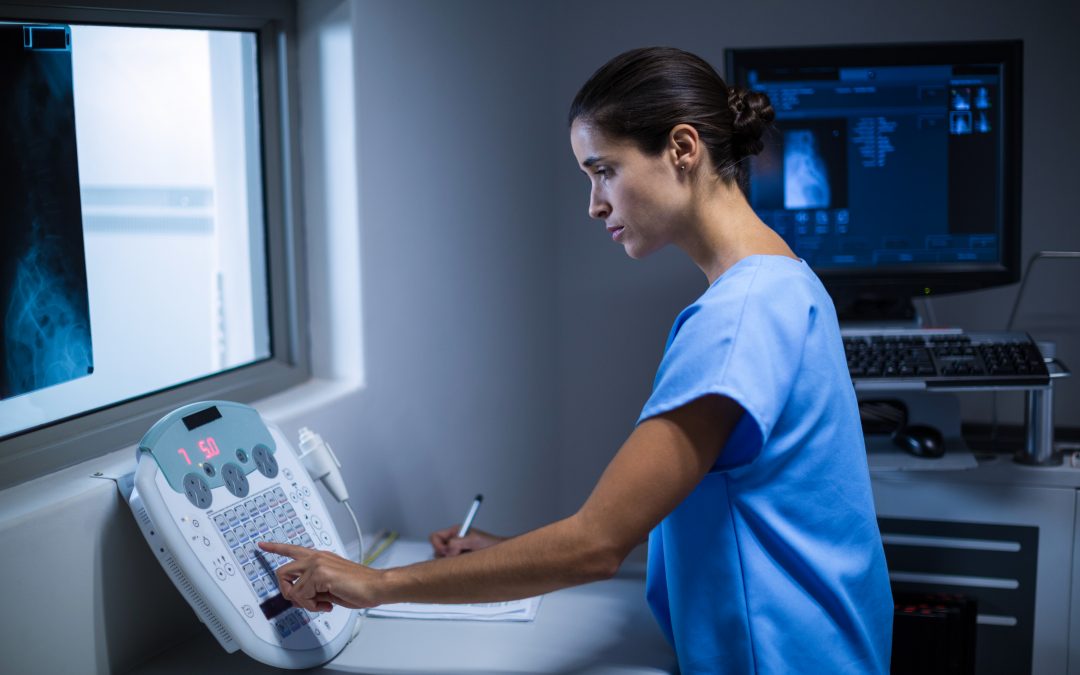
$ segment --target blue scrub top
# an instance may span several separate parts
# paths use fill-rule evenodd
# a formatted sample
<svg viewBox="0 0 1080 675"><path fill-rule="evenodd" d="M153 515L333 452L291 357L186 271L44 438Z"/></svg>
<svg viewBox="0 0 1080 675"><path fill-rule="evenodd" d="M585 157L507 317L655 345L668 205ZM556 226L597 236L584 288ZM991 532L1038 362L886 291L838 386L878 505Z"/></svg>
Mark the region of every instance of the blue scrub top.
<svg viewBox="0 0 1080 675"><path fill-rule="evenodd" d="M704 395L719 394L734 400L745 410L712 469L689 496L650 533L647 598L660 626L676 649L681 673L887 673L889 669L893 605L884 555L874 509L860 419L832 300L805 262L781 256L754 255L737 262L675 320L654 385L639 421L680 407Z"/></svg>

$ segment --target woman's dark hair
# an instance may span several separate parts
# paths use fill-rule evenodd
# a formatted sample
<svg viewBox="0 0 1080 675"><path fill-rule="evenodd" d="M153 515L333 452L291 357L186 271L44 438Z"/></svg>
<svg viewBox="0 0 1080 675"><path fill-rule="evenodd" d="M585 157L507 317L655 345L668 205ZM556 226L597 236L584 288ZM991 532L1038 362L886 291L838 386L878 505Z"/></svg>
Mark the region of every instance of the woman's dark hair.
<svg viewBox="0 0 1080 675"><path fill-rule="evenodd" d="M658 155L667 144L670 131L676 125L685 123L693 126L706 146L717 173L728 184L735 182L745 191L747 176L745 159L760 152L765 146L760 138L775 116L773 108L766 94L737 87L728 87L712 66L699 57L675 48L652 47L632 50L618 55L594 73L577 94L569 110L569 125L579 119L612 137L631 139L645 154Z"/></svg>

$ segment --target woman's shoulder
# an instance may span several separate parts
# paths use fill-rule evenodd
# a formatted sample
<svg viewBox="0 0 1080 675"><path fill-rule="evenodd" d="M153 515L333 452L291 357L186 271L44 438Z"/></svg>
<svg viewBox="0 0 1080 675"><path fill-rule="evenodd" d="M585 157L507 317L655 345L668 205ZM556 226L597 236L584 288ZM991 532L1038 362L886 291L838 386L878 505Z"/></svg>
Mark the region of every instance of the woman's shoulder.
<svg viewBox="0 0 1080 675"><path fill-rule="evenodd" d="M752 255L740 260L711 285L698 301L703 307L714 307L736 303L763 303L769 306L784 306L816 304L825 292L820 281L803 260L779 255Z"/></svg>

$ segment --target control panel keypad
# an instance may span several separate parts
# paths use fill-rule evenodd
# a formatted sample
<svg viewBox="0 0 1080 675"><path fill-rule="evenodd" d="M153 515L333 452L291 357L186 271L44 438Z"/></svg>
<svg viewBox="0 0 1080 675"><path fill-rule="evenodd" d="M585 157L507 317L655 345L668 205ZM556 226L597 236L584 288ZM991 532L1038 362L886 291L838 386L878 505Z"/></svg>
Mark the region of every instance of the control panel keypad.
<svg viewBox="0 0 1080 675"><path fill-rule="evenodd" d="M289 558L262 551L256 544L260 541L272 541L308 547L314 547L314 541L281 487L273 487L212 515L212 519L235 558L243 575L261 602L278 593L278 588L275 570L288 562Z"/></svg>

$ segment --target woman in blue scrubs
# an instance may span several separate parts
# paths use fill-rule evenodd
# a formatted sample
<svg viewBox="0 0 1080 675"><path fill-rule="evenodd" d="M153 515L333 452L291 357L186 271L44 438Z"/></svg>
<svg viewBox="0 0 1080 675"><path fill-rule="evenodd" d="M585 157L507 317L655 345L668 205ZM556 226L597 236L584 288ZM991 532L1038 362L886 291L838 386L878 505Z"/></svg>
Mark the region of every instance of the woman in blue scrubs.
<svg viewBox="0 0 1080 675"><path fill-rule="evenodd" d="M569 115L571 146L591 185L589 211L633 259L672 244L681 249L707 277L708 289L676 318L649 398L634 429L577 514L509 540L477 532L456 540L453 527L431 535L439 559L399 569L371 570L329 554L280 544L263 544L263 548L295 558L278 572L285 597L311 610L335 603L359 608L391 602L479 602L525 597L612 576L631 549L649 536L647 600L677 654L682 673L886 673L889 668L893 606L875 514L856 400L849 376L833 304L817 277L751 209L744 194L747 160L763 148L761 137L775 113L764 94L727 87L712 67L698 57L676 49L648 48L623 53L598 70L577 94Z"/></svg>

